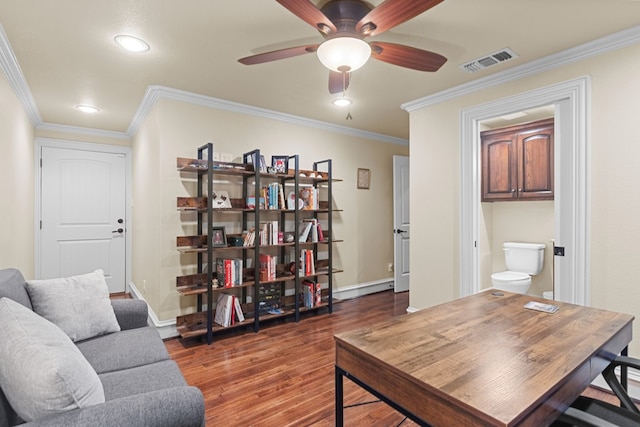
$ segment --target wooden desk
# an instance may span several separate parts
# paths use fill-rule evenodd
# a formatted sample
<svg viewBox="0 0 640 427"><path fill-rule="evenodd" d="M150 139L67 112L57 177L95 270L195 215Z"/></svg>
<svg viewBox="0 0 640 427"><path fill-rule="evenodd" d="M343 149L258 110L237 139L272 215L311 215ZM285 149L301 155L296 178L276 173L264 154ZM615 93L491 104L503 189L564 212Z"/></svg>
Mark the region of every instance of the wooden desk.
<svg viewBox="0 0 640 427"><path fill-rule="evenodd" d="M374 325L368 328L336 335L336 426L343 426L342 386L345 376L383 399L420 424L438 426L545 426L552 422L628 344L632 337L632 316L581 306L553 302L561 307L554 315L522 308L529 301L550 302L539 298L505 292L499 297L488 291Z"/></svg>

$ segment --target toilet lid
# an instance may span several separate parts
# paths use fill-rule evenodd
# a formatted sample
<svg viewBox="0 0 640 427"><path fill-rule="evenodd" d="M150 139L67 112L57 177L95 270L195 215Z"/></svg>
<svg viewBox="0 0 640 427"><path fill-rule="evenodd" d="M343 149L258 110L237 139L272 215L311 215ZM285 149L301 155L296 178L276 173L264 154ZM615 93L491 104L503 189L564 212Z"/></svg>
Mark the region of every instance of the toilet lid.
<svg viewBox="0 0 640 427"><path fill-rule="evenodd" d="M512 282L526 280L530 279L530 275L526 273L522 272L506 271L495 273L491 275L492 280L499 282Z"/></svg>

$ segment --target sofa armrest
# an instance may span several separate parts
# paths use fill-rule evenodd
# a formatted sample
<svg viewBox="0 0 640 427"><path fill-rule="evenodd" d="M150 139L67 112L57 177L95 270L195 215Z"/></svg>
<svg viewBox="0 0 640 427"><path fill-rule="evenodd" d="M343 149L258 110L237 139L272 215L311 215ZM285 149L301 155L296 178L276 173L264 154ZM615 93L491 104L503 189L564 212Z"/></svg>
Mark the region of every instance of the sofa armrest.
<svg viewBox="0 0 640 427"><path fill-rule="evenodd" d="M205 425L204 410L204 399L200 390L195 387L186 386L148 392L142 394L124 397L108 401L104 403L58 414L21 425L27 427L54 427L87 426L115 427L128 426L163 427L201 427Z"/></svg>
<svg viewBox="0 0 640 427"><path fill-rule="evenodd" d="M122 330L133 329L147 326L148 312L148 308L145 301L133 299L116 299L111 301L117 320Z"/></svg>

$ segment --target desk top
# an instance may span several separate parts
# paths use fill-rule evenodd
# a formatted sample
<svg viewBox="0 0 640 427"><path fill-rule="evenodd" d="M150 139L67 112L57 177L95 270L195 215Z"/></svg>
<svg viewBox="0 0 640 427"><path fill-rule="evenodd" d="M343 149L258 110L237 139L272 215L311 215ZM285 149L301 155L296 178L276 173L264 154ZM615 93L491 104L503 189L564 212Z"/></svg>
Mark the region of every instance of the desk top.
<svg viewBox="0 0 640 427"><path fill-rule="evenodd" d="M481 293L373 325L367 328L336 335L336 365L415 414L434 425L491 425L495 426L546 425L565 409L630 341L633 316L592 308L556 302L561 307L554 315L523 308L528 301L550 302L539 298L505 292L500 297L486 291Z"/></svg>

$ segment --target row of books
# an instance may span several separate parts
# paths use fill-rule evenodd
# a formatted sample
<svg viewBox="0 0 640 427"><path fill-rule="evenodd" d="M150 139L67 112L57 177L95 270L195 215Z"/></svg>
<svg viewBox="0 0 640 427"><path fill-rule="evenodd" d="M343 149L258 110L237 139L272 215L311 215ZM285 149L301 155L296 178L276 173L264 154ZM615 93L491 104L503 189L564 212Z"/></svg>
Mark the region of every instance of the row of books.
<svg viewBox="0 0 640 427"><path fill-rule="evenodd" d="M233 259L217 258L216 261L216 276L219 283L225 287L231 287L241 285L243 282L242 274L243 270L243 260L238 258Z"/></svg>
<svg viewBox="0 0 640 427"><path fill-rule="evenodd" d="M321 283L304 280L301 285L301 302L304 308L312 308L320 305L322 301L321 288Z"/></svg>
<svg viewBox="0 0 640 427"><path fill-rule="evenodd" d="M299 242L315 242L324 241L324 236L320 222L316 218L311 218L302 220L299 229L300 233L299 238Z"/></svg>
<svg viewBox="0 0 640 427"><path fill-rule="evenodd" d="M319 210L319 189L312 187L306 187L300 190L300 198L303 202L302 209L305 210Z"/></svg>
<svg viewBox="0 0 640 427"><path fill-rule="evenodd" d="M241 322L245 320L244 314L242 310L240 302L236 296L232 294L220 293L217 300L216 309L213 321L223 327L228 327L234 325L236 321Z"/></svg>
<svg viewBox="0 0 640 427"><path fill-rule="evenodd" d="M302 276L306 276L315 274L315 270L314 251L309 249L302 249L300 256L300 265L299 274Z"/></svg>
<svg viewBox="0 0 640 427"><path fill-rule="evenodd" d="M272 255L264 254L259 254L259 259L260 281L271 281L276 279L276 275L277 257Z"/></svg>
<svg viewBox="0 0 640 427"><path fill-rule="evenodd" d="M283 237L279 232L279 228L278 221L267 221L260 223L260 231L259 235L260 239L260 245L276 245L282 242Z"/></svg>
<svg viewBox="0 0 640 427"><path fill-rule="evenodd" d="M282 209L286 209L283 188L282 184L275 182L260 188L260 194L258 197L252 196L247 197L246 206L250 209L254 209L256 206L256 199L258 204L259 209L275 210Z"/></svg>

